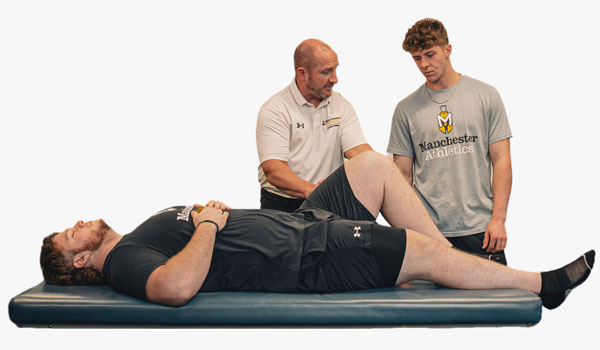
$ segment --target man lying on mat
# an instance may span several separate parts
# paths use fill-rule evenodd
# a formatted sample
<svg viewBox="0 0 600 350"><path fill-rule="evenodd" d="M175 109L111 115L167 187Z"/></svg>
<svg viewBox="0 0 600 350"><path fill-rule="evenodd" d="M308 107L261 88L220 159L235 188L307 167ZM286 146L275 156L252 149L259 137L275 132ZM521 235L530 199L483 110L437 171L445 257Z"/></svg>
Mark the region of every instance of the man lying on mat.
<svg viewBox="0 0 600 350"><path fill-rule="evenodd" d="M374 152L365 152L348 161L318 186L295 213L258 209L236 210L212 200L205 206L172 207L156 213L129 234L119 235L101 219L87 222L78 221L74 226L44 238L40 260L45 280L49 283L66 285L108 283L115 291L154 302L173 306L184 305L200 291L248 291L325 293L394 286L416 279L427 280L452 288L469 289L514 288L528 290L539 295L544 306L551 309L560 305L568 293L587 278L593 266L595 254L593 250L560 269L540 273L521 271L454 249L435 226L423 205L395 165L387 158ZM380 212L393 227L379 225L374 221Z"/></svg>

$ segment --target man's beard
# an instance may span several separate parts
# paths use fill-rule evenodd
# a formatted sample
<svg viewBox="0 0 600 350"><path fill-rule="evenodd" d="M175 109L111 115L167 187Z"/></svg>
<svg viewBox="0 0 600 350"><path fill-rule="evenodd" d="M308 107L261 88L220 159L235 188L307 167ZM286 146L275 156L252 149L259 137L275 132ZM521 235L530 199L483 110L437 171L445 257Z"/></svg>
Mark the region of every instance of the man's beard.
<svg viewBox="0 0 600 350"><path fill-rule="evenodd" d="M103 221L105 220L100 219L100 226L93 237L87 242L82 250L87 250L94 251L98 249L103 243L107 234L110 229L110 227Z"/></svg>
<svg viewBox="0 0 600 350"><path fill-rule="evenodd" d="M328 84L317 90L317 93L320 99L323 100L331 96L331 94L326 94L322 91L325 89L330 88L332 89L333 88L333 84Z"/></svg>
<svg viewBox="0 0 600 350"><path fill-rule="evenodd" d="M315 96L317 96L320 100L324 100L330 96L330 94L326 95L323 91L324 89L329 88L333 88L334 84L327 83L319 88L316 88L311 80L307 85L308 89L313 92Z"/></svg>

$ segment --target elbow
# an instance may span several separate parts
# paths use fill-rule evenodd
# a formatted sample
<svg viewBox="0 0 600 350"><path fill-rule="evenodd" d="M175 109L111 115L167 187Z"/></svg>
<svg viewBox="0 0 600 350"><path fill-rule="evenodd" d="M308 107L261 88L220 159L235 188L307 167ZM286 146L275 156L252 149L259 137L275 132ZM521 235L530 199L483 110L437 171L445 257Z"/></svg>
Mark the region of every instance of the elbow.
<svg viewBox="0 0 600 350"><path fill-rule="evenodd" d="M185 305L191 298L188 299L182 298L178 299L174 299L166 300L163 302L161 302L161 304L172 307L180 307Z"/></svg>
<svg viewBox="0 0 600 350"><path fill-rule="evenodd" d="M286 191L286 188L279 182L277 177L272 173L266 173L265 171L265 177L268 183L280 190L284 192Z"/></svg>
<svg viewBox="0 0 600 350"><path fill-rule="evenodd" d="M161 304L174 307L178 307L182 306L186 304L197 294L197 290L193 291L189 288L185 289L186 288L182 288L177 290L174 290L162 299Z"/></svg>
<svg viewBox="0 0 600 350"><path fill-rule="evenodd" d="M271 168L265 169L265 167L263 167L263 171L265 175L267 182L279 189L285 192L286 188L283 184L282 185L281 178L277 172L277 171Z"/></svg>
<svg viewBox="0 0 600 350"><path fill-rule="evenodd" d="M276 166L278 164L277 163L271 160L269 160L261 164L262 169L266 178L269 183L273 184L274 180L276 183L277 179L278 170Z"/></svg>
<svg viewBox="0 0 600 350"><path fill-rule="evenodd" d="M193 283L189 283L188 281L182 281L183 283L176 284L172 284L170 288L169 298L167 300L170 306L182 306L186 304L195 297L201 287Z"/></svg>
<svg viewBox="0 0 600 350"><path fill-rule="evenodd" d="M189 283L173 283L173 281L161 281L160 283L147 286L146 290L147 298L149 301L169 306L177 307L187 304L197 293L200 288Z"/></svg>
<svg viewBox="0 0 600 350"><path fill-rule="evenodd" d="M268 172L263 169L265 176L266 180L271 184L273 184L273 182L277 180L275 180L272 172Z"/></svg>
<svg viewBox="0 0 600 350"><path fill-rule="evenodd" d="M401 173L403 177L407 182L408 184L412 186L413 184L413 173L411 172L401 171Z"/></svg>

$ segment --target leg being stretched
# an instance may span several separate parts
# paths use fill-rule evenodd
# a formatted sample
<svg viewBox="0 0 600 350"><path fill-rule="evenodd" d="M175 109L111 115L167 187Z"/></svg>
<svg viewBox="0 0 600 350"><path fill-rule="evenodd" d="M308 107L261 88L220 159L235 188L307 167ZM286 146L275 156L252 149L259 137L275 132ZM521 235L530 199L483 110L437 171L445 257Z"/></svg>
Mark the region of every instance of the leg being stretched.
<svg viewBox="0 0 600 350"><path fill-rule="evenodd" d="M593 268L595 254L593 250L571 263L557 270L541 273L517 270L494 262L482 259L455 249L449 249L416 232L407 230L407 239L405 257L398 277L397 284L417 279L428 280L448 287L462 289L487 289L512 288L528 290L540 296L543 304L547 308L552 309L558 306L563 302L570 291L585 281Z"/></svg>
<svg viewBox="0 0 600 350"><path fill-rule="evenodd" d="M355 196L371 213L375 218L381 212L385 219L394 227L413 230L424 234L436 240L445 246L450 247L451 243L442 235L432 220L424 206L412 188L392 161L377 152L364 152L345 163L345 169L350 185Z"/></svg>

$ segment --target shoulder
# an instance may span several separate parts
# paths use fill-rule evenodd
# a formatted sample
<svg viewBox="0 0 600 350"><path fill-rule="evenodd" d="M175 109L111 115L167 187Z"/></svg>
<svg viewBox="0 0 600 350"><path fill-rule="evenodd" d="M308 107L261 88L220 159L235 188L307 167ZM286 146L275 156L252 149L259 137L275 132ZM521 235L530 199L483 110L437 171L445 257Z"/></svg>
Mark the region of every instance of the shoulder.
<svg viewBox="0 0 600 350"><path fill-rule="evenodd" d="M497 91L495 87L490 84L463 74L462 78L464 83L469 89L470 90L472 89L480 92L480 93L489 95L490 94L497 94Z"/></svg>
<svg viewBox="0 0 600 350"><path fill-rule="evenodd" d="M261 107L258 114L258 124L259 128L263 124L271 122L275 122L280 123L280 122L289 123L291 122L291 117L295 110L297 104L293 96L290 85L288 85L282 90L278 92L267 100Z"/></svg>
<svg viewBox="0 0 600 350"><path fill-rule="evenodd" d="M129 234L123 237L111 250L108 254L103 265L103 271L106 280L109 285L112 286L122 279L122 275L125 273L132 273L135 265L143 260L145 255L152 251L146 246L136 243L133 235ZM122 268L127 265L126 269Z"/></svg>
<svg viewBox="0 0 600 350"><path fill-rule="evenodd" d="M291 103L295 103L291 89L290 84L283 89L276 93L272 96L261 106L260 110L280 110L284 107L291 104Z"/></svg>
<svg viewBox="0 0 600 350"><path fill-rule="evenodd" d="M423 92L424 86L425 85L421 85L414 91L399 102L398 105L403 105L412 104L416 101L420 99Z"/></svg>
<svg viewBox="0 0 600 350"><path fill-rule="evenodd" d="M125 243L116 245L108 255L103 267L103 273L107 284L114 290L119 293L136 297L142 299L146 299L145 289L147 280L154 270L165 263L169 257L157 250L139 244L123 242Z"/></svg>
<svg viewBox="0 0 600 350"><path fill-rule="evenodd" d="M394 116L401 115L414 114L418 106L422 106L425 102L423 99L423 91L424 85L422 85L414 91L399 102L397 104L394 112Z"/></svg>
<svg viewBox="0 0 600 350"><path fill-rule="evenodd" d="M148 247L142 244L138 243L136 238L134 234L127 234L113 247L107 256L104 267L109 266L116 261L123 259L127 260L132 259L139 254L142 254L147 251Z"/></svg>

